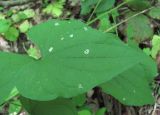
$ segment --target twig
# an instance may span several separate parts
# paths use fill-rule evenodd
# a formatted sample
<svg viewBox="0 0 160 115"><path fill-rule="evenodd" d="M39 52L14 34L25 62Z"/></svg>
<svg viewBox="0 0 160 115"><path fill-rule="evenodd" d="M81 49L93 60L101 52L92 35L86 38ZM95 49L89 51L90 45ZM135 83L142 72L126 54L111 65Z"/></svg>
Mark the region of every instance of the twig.
<svg viewBox="0 0 160 115"><path fill-rule="evenodd" d="M157 103L155 103L152 113L152 115L155 115L157 108Z"/></svg>
<svg viewBox="0 0 160 115"><path fill-rule="evenodd" d="M108 11L103 13L103 14L100 15L96 18L88 22L87 25L89 25L96 21L102 17L116 10L127 3L128 2L124 2L120 4L114 8Z"/></svg>
<svg viewBox="0 0 160 115"><path fill-rule="evenodd" d="M93 15L98 7L102 0L99 0L95 7L88 20L88 22L91 20Z"/></svg>
<svg viewBox="0 0 160 115"><path fill-rule="evenodd" d="M26 3L35 1L37 0L11 0L9 1L0 1L0 6L3 6L5 8L16 5L19 5L26 4Z"/></svg>
<svg viewBox="0 0 160 115"><path fill-rule="evenodd" d="M150 7L150 8L144 10L131 16L132 17L127 18L115 25L109 28L105 31L104 30L105 33L108 32L122 24L130 20L139 15L144 13L153 8L154 7Z"/></svg>

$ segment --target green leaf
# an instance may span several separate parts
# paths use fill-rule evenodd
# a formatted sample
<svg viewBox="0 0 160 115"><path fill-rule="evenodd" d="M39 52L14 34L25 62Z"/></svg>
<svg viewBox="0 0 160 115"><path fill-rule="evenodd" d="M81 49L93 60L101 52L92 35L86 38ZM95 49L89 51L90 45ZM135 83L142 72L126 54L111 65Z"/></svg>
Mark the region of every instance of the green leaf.
<svg viewBox="0 0 160 115"><path fill-rule="evenodd" d="M126 33L128 38L136 40L138 42L140 42L144 40L152 37L153 35L153 31L150 25L150 21L149 20L146 16L142 15L139 15L135 17L127 22L127 26L125 30L126 30ZM126 16L129 17L131 16L134 15L134 13L130 13Z"/></svg>
<svg viewBox="0 0 160 115"><path fill-rule="evenodd" d="M160 19L160 7L156 7L152 8L149 12L149 16L150 16L155 19Z"/></svg>
<svg viewBox="0 0 160 115"><path fill-rule="evenodd" d="M28 20L25 21L21 24L20 24L19 28L20 32L24 33L28 31L30 27L30 22L29 24Z"/></svg>
<svg viewBox="0 0 160 115"><path fill-rule="evenodd" d="M113 96L117 99L122 103L127 105L131 105L140 106L147 104L152 104L154 103L154 99L152 95L152 91L148 83L149 82L151 83L153 79L150 78L150 76L154 76L151 71L151 69L148 73L148 68L144 68L144 65L142 64L138 64L124 72L120 74L116 77L111 80L110 81L103 84L101 86L104 92L105 92L112 95ZM146 60L146 64L149 63L149 60ZM156 67L154 66L152 67L156 69Z"/></svg>
<svg viewBox="0 0 160 115"><path fill-rule="evenodd" d="M63 114L68 115L78 115L75 107L71 100L67 99L62 99L62 98L51 101L42 101L44 102L38 101L30 100L26 98L21 97L20 99L25 109L32 115L65 115Z"/></svg>
<svg viewBox="0 0 160 115"><path fill-rule="evenodd" d="M39 63L35 62L32 62L32 69L30 69L30 64L25 66L24 69L26 71L21 71L20 75L24 77L19 78L18 90L25 96L33 99L37 99L37 95L40 100L50 99L48 98L52 99L59 96L66 97L71 97L76 95L87 91L98 84L106 81L112 79L116 75L127 69L137 63L141 60L137 55L136 51L132 50L122 43L120 41L114 40L115 36L111 34L104 34L95 30L88 28L85 24L75 21L71 21L69 24L68 21L64 21L52 20L32 28L29 34L29 38L31 38L34 43L39 44L40 49L42 53L42 59ZM28 73L32 73L28 82L24 83L28 78ZM47 66L47 72L49 76L44 75L44 69L45 71ZM46 89L51 92L49 93L42 89ZM45 33L50 33L47 37ZM87 80L92 82L88 84ZM28 89L32 89L29 93ZM65 32L63 30L69 30ZM107 53L103 53L104 50ZM73 76L77 74L77 77ZM34 83L34 86L30 85ZM86 35L88 37L86 40ZM121 69L118 67L121 66ZM108 44L112 43L112 45ZM122 52L126 52L125 54ZM49 75L55 76L53 77ZM97 79L97 75L99 78ZM23 85L21 84L23 81ZM109 51L112 50L112 52Z"/></svg>
<svg viewBox="0 0 160 115"><path fill-rule="evenodd" d="M155 60L158 53L160 50L160 36L156 35L154 35L152 40L152 44L151 55Z"/></svg>
<svg viewBox="0 0 160 115"><path fill-rule="evenodd" d="M27 9L23 11L20 11L16 14L12 15L11 18L15 23L16 21L16 23L24 20L27 19L31 18L35 16L35 13L33 9Z"/></svg>
<svg viewBox="0 0 160 115"><path fill-rule="evenodd" d="M110 27L111 27L111 22L110 24L109 16L107 15L105 16L101 18L100 17L99 30L104 31Z"/></svg>
<svg viewBox="0 0 160 115"><path fill-rule="evenodd" d="M107 112L106 108L102 108L98 109L98 111L96 113L96 115L105 115L106 110Z"/></svg>
<svg viewBox="0 0 160 115"><path fill-rule="evenodd" d="M35 13L33 9L27 9L21 12L26 15L27 18L31 18L35 16Z"/></svg>
<svg viewBox="0 0 160 115"><path fill-rule="evenodd" d="M16 23L21 21L27 19L27 17L24 13L20 12L17 14L15 14L11 16L11 19L14 20L12 21Z"/></svg>
<svg viewBox="0 0 160 115"><path fill-rule="evenodd" d="M92 8L94 8L99 1L100 0L81 0L81 8L82 6L81 10L81 14L84 15L90 12ZM115 2L115 0L101 0L101 1L95 12L96 13L100 13L110 9L111 8L112 8Z"/></svg>
<svg viewBox="0 0 160 115"><path fill-rule="evenodd" d="M9 30L5 32L4 35L7 40L12 41L16 41L17 40L19 35L19 31L15 28L14 27L11 27L8 29Z"/></svg>
<svg viewBox="0 0 160 115"><path fill-rule="evenodd" d="M4 19L0 19L0 33L2 33L6 32L9 28L11 24L12 23L8 20Z"/></svg>
<svg viewBox="0 0 160 115"><path fill-rule="evenodd" d="M135 10L144 10L150 7L151 7L151 3L147 0L125 0L125 3L126 1L129 6L130 7Z"/></svg>
<svg viewBox="0 0 160 115"><path fill-rule="evenodd" d="M150 48L144 48L143 50L149 57L151 55L151 51Z"/></svg>
<svg viewBox="0 0 160 115"><path fill-rule="evenodd" d="M90 12L90 11L98 1L99 0L81 0L81 14L84 15Z"/></svg>
<svg viewBox="0 0 160 115"><path fill-rule="evenodd" d="M82 110L78 112L78 115L92 115L90 111L88 110Z"/></svg>
<svg viewBox="0 0 160 115"><path fill-rule="evenodd" d="M9 16L13 15L15 10L13 10L9 9L6 13L6 17L11 17Z"/></svg>
<svg viewBox="0 0 160 115"><path fill-rule="evenodd" d="M14 54L4 53L0 53L1 60L3 60L0 66L1 74L0 81L0 85L3 86L10 84L12 84L16 86L20 94L24 95L23 96L31 99L45 101L54 99L58 97L63 97L68 98L82 94L86 92L92 88L98 85L106 82L111 80L118 75L123 72L140 63L145 64L144 60L149 58L141 51L130 47L118 40L116 36L112 34L107 33L103 33L86 26L85 24L79 21L71 20L69 21L51 20L34 27L29 31L28 36L33 42L39 46L42 55L41 59L36 61L28 57ZM146 79L153 79L153 77L156 73L155 64L152 60L148 60L148 63L144 66L152 76L147 77ZM16 82L11 81L13 78L17 78ZM2 89L0 92L6 92ZM146 83L150 84L150 80Z"/></svg>
<svg viewBox="0 0 160 115"><path fill-rule="evenodd" d="M57 1L53 3L48 5L43 11L44 12L48 14L52 14L53 17L60 17L62 15L63 11L63 6L65 2L65 0L59 0L61 1Z"/></svg>
<svg viewBox="0 0 160 115"><path fill-rule="evenodd" d="M21 104L19 100L14 100L16 101L12 101L9 105L9 111L8 109L9 115L16 115L20 112L22 108Z"/></svg>
<svg viewBox="0 0 160 115"><path fill-rule="evenodd" d="M115 0L102 0L102 1L99 5L96 10L96 13L100 13L106 11L110 9L114 6Z"/></svg>
<svg viewBox="0 0 160 115"><path fill-rule="evenodd" d="M39 47L35 47L31 46L27 51L27 54L31 57L38 60L39 59L42 57L39 49L37 48Z"/></svg>

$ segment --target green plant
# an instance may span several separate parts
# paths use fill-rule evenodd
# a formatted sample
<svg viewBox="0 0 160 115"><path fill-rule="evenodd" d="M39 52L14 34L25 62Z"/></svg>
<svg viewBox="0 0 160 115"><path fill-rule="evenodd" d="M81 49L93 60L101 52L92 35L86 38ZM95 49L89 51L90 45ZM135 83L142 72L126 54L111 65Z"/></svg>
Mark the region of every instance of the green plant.
<svg viewBox="0 0 160 115"><path fill-rule="evenodd" d="M158 20L158 12L154 14L151 8L150 9L151 4L145 0L141 1L126 0L120 4L113 8L115 1L95 0L97 1L89 0L81 1L82 9L80 13L84 15L91 12L91 14L86 24L77 20L63 20L53 19L35 26L33 26L29 31L30 23L26 20L34 16L33 10L23 11L16 14L11 14L12 20L6 19L5 18L0 20L0 30L1 34L11 41L15 41L18 35L17 31L26 32L28 37L34 44L28 49L24 48L28 55L0 52L0 56L2 61L0 65L0 71L1 75L0 80L0 104L10 101L15 95L21 102L21 104L15 100L14 101L22 106L32 115L52 115L53 113L57 115L83 115L89 115L93 113L84 104L86 100L85 93L96 86L101 87L103 92L111 95L124 104L129 105L141 106L147 104L153 104L154 100L150 84L153 80L157 73L155 61L138 48L132 41L139 43L153 36L153 30L150 26L151 22L147 15ZM60 17L62 13L63 7L65 0L60 0L48 5L43 11L46 13L51 14L55 17ZM149 56L150 54L154 59L159 50L159 37L157 36L152 39L152 49L147 49ZM118 9L124 5L128 5L134 11L128 10L124 14L127 18L117 24L116 19L119 14ZM126 44L119 40L117 30L119 25L125 22L127 23L123 31L125 35L129 38ZM99 19L100 24L98 25L99 31L88 26ZM107 111L106 108L101 108L96 113L96 115L102 115ZM13 26L20 22L19 31ZM19 112L19 107L11 106L11 113L13 108ZM93 20L93 13L97 16ZM93 12L87 8L93 8ZM112 16L113 22L109 21ZM148 31L143 33L141 30ZM145 7L138 8L143 5ZM141 35L136 33L141 32Z"/></svg>
<svg viewBox="0 0 160 115"><path fill-rule="evenodd" d="M151 7L151 5L150 1L146 0L140 0L142 1L138 0L123 0L127 2L128 6L132 8L133 9L138 11L139 10L144 10L150 7Z"/></svg>
<svg viewBox="0 0 160 115"><path fill-rule="evenodd" d="M146 54L151 55L155 60L158 53L159 55L160 48L160 44L159 46L160 42L160 36L156 35L154 35L152 41L151 40L152 44L152 48L150 49L151 48L147 48L143 49Z"/></svg>
<svg viewBox="0 0 160 115"><path fill-rule="evenodd" d="M35 16L35 11L34 13L33 9L27 9L23 11L20 11L16 13L11 16L12 21L15 23L25 20L31 18Z"/></svg>
<svg viewBox="0 0 160 115"><path fill-rule="evenodd" d="M151 103L153 103L153 98L151 94L151 91L148 85L153 79L156 72L156 67L153 61L139 50L135 50L135 49L126 45L117 39L117 37L110 33L105 34L96 30L92 29L81 22L73 20L67 21L53 20L49 21L34 27L29 31L28 36L33 42L39 46L42 56L40 60L36 61L35 60L23 55L5 53L1 52L0 55L3 60L0 67L2 77L0 82L1 86L0 90L2 93L0 102L4 102L5 98L13 88L13 87L17 87L20 94L26 97L34 100L45 101L51 100L55 99L59 97L68 98L84 93L95 86L105 83L111 86L109 89L105 88L105 91L111 94L117 98L123 103L130 105L141 105ZM135 81L136 85L127 86L128 90L121 89L114 87L109 84L116 82L116 79L123 84L127 84L126 79ZM135 79L129 76L133 76L133 72L138 74L142 77ZM135 89L137 95L133 95L129 90L133 91ZM134 96L125 95L127 91ZM137 85L140 85L141 89L136 88ZM140 74L140 73L148 72L148 74ZM139 100L142 96L143 100L139 102ZM12 81L17 78L16 82ZM51 33L47 35L43 33ZM11 58L9 61L7 57ZM68 30L65 32L62 30ZM10 65L8 70L8 64ZM142 91L144 87L145 91ZM137 81L141 80L140 83ZM125 101L123 96L125 96ZM6 83L8 84L6 87Z"/></svg>
<svg viewBox="0 0 160 115"><path fill-rule="evenodd" d="M10 41L15 41L17 40L20 33L20 32L22 33L26 33L29 29L31 26L31 24L26 20L31 18L34 17L35 14L33 10L31 9L26 9L28 10L20 11L19 12L14 14L12 11L8 11L7 14L3 15L2 14L2 19L0 19L0 35L3 36L4 36L4 38ZM7 16L11 16L11 19L6 18ZM19 28L16 27L17 23L18 25L20 22ZM8 12L12 12L10 13L8 15Z"/></svg>
<svg viewBox="0 0 160 115"><path fill-rule="evenodd" d="M51 4L48 4L46 8L43 9L43 12L49 14L50 14L54 17L60 17L62 15L63 11L63 6L65 2L65 0L58 0L60 1L56 1Z"/></svg>
<svg viewBox="0 0 160 115"><path fill-rule="evenodd" d="M127 22L127 26L125 30L128 38L131 39L133 39L139 43L145 39L152 38L153 34L153 29L151 27L149 17L148 19L145 15L141 14L142 15L139 15L135 17ZM125 16L129 17L135 14L136 13L130 12Z"/></svg>
<svg viewBox="0 0 160 115"><path fill-rule="evenodd" d="M19 32L15 27L11 27L11 21L6 19L1 19L0 22L1 27L0 28L0 35L1 33L4 37L5 36L6 39L10 41L14 41L17 40L18 36L19 36Z"/></svg>
<svg viewBox="0 0 160 115"><path fill-rule="evenodd" d="M93 0L95 1L91 0L81 0L82 10L81 9L81 14L86 14L90 12L92 7L93 9L95 5L98 4L97 8L96 9L95 13L100 13L105 11L113 7L115 0Z"/></svg>

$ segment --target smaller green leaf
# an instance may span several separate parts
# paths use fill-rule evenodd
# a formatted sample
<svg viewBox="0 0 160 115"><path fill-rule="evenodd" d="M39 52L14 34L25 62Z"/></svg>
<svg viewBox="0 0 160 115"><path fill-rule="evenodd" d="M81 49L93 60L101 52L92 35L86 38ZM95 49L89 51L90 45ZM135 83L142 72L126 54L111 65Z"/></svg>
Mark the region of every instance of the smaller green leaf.
<svg viewBox="0 0 160 115"><path fill-rule="evenodd" d="M12 102L9 104L9 109L8 112L9 110L9 115L17 115L21 110L22 106L19 100L16 100Z"/></svg>
<svg viewBox="0 0 160 115"><path fill-rule="evenodd" d="M124 0L127 2L128 6L135 10L144 10L150 7L151 7L151 3L147 0Z"/></svg>
<svg viewBox="0 0 160 115"><path fill-rule="evenodd" d="M30 27L30 22L29 24L28 20L25 21L21 24L20 24L19 28L20 32L24 33L28 31Z"/></svg>
<svg viewBox="0 0 160 115"><path fill-rule="evenodd" d="M152 45L155 46L159 45L160 41L160 36L156 35L154 35L152 41Z"/></svg>
<svg viewBox="0 0 160 115"><path fill-rule="evenodd" d="M100 13L108 10L114 6L115 0L102 0L102 1L99 5L96 10L96 13Z"/></svg>
<svg viewBox="0 0 160 115"><path fill-rule="evenodd" d="M101 0L102 1L99 0L81 0L81 6L82 6L81 10L81 14L84 15L90 12L92 8L95 8L96 4L100 1L100 3L95 11L95 13L100 13L108 10L113 7L115 0Z"/></svg>
<svg viewBox="0 0 160 115"><path fill-rule="evenodd" d="M149 12L149 16L150 16L155 19L160 19L160 7L156 7L152 8Z"/></svg>
<svg viewBox="0 0 160 115"><path fill-rule="evenodd" d="M63 11L63 6L65 2L65 0L59 0L61 1L57 1L53 3L48 5L43 11L44 12L48 14L50 14L54 17L60 17L62 15Z"/></svg>
<svg viewBox="0 0 160 115"><path fill-rule="evenodd" d="M6 13L6 16L9 17L14 14L15 10L10 10L12 9L8 10Z"/></svg>
<svg viewBox="0 0 160 115"><path fill-rule="evenodd" d="M114 19L115 19L120 15L118 11L118 9L113 11L112 10L111 14Z"/></svg>
<svg viewBox="0 0 160 115"><path fill-rule="evenodd" d="M16 23L21 21L27 19L31 18L35 16L35 14L34 10L30 9L26 9L28 10L21 11L16 14L12 15L11 18L15 23L16 21Z"/></svg>
<svg viewBox="0 0 160 115"><path fill-rule="evenodd" d="M49 14L52 12L52 4L49 4L44 10L43 8L43 12Z"/></svg>
<svg viewBox="0 0 160 115"><path fill-rule="evenodd" d="M145 15L139 15L135 17L127 22L127 25L125 29L126 33L128 38L133 39L139 43L140 42L144 40L152 37L153 35L153 29L151 28L150 21ZM126 15L128 18L134 15L136 13L132 12L130 12Z"/></svg>
<svg viewBox="0 0 160 115"><path fill-rule="evenodd" d="M2 33L6 32L9 28L11 24L12 23L8 20L4 19L0 19L0 33Z"/></svg>
<svg viewBox="0 0 160 115"><path fill-rule="evenodd" d="M17 14L15 14L11 16L11 18L15 23L16 21L16 23L21 21L25 19L27 19L27 17L24 13L20 12Z"/></svg>
<svg viewBox="0 0 160 115"><path fill-rule="evenodd" d="M155 35L152 40L152 45L151 56L154 58L156 58L156 56L160 50L160 36Z"/></svg>
<svg viewBox="0 0 160 115"><path fill-rule="evenodd" d="M150 48L144 48L143 51L144 52L149 56L150 54L151 56L151 52Z"/></svg>
<svg viewBox="0 0 160 115"><path fill-rule="evenodd" d="M17 40L19 35L19 31L14 27L11 27L8 29L9 30L4 33L6 39L10 41L16 41Z"/></svg>
<svg viewBox="0 0 160 115"><path fill-rule="evenodd" d="M28 17L26 18L31 18L35 16L35 13L33 9L27 9L22 12Z"/></svg>
<svg viewBox="0 0 160 115"><path fill-rule="evenodd" d="M111 22L110 24L109 16L107 15L101 18L100 19L99 30L105 31L107 28L111 27Z"/></svg>
<svg viewBox="0 0 160 115"><path fill-rule="evenodd" d="M96 115L105 115L105 112L108 110L105 108L100 108L96 113Z"/></svg>
<svg viewBox="0 0 160 115"><path fill-rule="evenodd" d="M37 60L41 58L41 54L39 48L35 46L36 47L31 46L27 51L27 54L31 57Z"/></svg>
<svg viewBox="0 0 160 115"><path fill-rule="evenodd" d="M82 110L78 112L78 115L92 115L90 111L88 110Z"/></svg>
<svg viewBox="0 0 160 115"><path fill-rule="evenodd" d="M84 15L90 12L90 11L93 7L93 5L94 5L99 1L97 0L81 0L81 14Z"/></svg>

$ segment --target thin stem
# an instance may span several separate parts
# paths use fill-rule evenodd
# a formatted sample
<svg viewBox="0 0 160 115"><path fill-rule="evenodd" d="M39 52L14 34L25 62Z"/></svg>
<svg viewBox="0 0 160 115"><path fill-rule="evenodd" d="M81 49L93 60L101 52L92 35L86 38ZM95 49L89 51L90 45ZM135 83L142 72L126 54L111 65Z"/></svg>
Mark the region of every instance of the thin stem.
<svg viewBox="0 0 160 115"><path fill-rule="evenodd" d="M116 20L117 19L113 18L114 24L116 24ZM116 34L118 37L118 31L116 27Z"/></svg>
<svg viewBox="0 0 160 115"><path fill-rule="evenodd" d="M92 18L93 15L98 7L102 0L99 0L94 9L87 22L89 22Z"/></svg>
<svg viewBox="0 0 160 115"><path fill-rule="evenodd" d="M25 4L26 3L36 1L34 0L14 0L10 1L12 0L8 1L5 1L1 0L3 1L0 0L0 6L2 6L6 8L7 7L16 5Z"/></svg>
<svg viewBox="0 0 160 115"><path fill-rule="evenodd" d="M157 103L155 103L154 106L152 113L152 115L155 115L157 108Z"/></svg>
<svg viewBox="0 0 160 115"><path fill-rule="evenodd" d="M88 22L87 25L90 25L91 24L102 17L114 11L115 10L116 10L128 2L124 2L120 4L112 9L108 11L107 11L100 15L96 18Z"/></svg>
<svg viewBox="0 0 160 115"><path fill-rule="evenodd" d="M108 32L122 24L126 22L139 15L144 13L153 8L154 7L150 7L150 8L144 10L138 13L133 15L130 17L126 19L125 19L117 24L109 28L105 31L104 30L105 33Z"/></svg>
<svg viewBox="0 0 160 115"><path fill-rule="evenodd" d="M14 104L13 105L21 107L22 105L14 103L15 102L11 102L10 104Z"/></svg>

